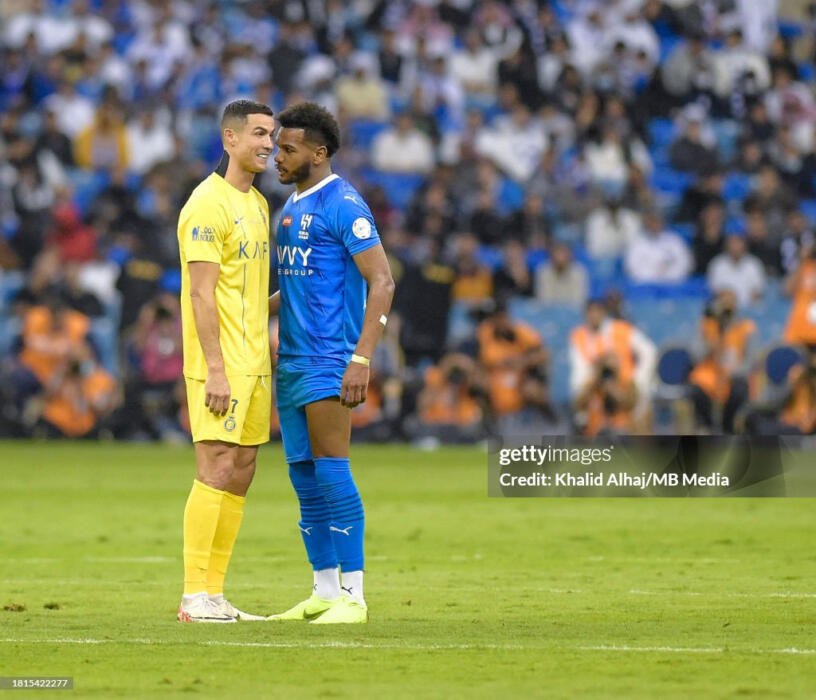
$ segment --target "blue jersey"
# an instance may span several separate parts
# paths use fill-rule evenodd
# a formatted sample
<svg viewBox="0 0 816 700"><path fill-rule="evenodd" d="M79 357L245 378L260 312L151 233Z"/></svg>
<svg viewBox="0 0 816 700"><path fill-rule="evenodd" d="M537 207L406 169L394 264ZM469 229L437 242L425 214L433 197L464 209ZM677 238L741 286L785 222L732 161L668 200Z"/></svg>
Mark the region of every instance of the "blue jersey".
<svg viewBox="0 0 816 700"><path fill-rule="evenodd" d="M352 257L381 242L370 210L356 189L335 173L303 192L292 194L282 209L277 230L277 270L281 299L279 315L279 356L284 357L324 357L348 361L359 339L365 310L367 286Z"/></svg>

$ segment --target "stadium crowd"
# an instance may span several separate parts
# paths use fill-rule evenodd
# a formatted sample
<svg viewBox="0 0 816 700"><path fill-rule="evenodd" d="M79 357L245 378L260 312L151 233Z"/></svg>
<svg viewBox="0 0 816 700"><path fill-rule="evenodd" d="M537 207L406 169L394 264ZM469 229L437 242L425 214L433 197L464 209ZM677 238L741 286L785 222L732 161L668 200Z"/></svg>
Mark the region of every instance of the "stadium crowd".
<svg viewBox="0 0 816 700"><path fill-rule="evenodd" d="M493 431L604 433L816 432L816 99L813 92L816 8L798 0L388 0L182 1L6 0L0 33L0 383L3 435L111 436L126 439L185 439L188 426L182 379L176 226L180 205L221 156L218 116L227 100L249 95L278 109L309 98L338 115L344 140L332 168L357 185L372 208L397 281L396 307L374 359L369 398L352 416L358 440L476 441ZM255 183L277 211L289 194L271 169Z"/></svg>

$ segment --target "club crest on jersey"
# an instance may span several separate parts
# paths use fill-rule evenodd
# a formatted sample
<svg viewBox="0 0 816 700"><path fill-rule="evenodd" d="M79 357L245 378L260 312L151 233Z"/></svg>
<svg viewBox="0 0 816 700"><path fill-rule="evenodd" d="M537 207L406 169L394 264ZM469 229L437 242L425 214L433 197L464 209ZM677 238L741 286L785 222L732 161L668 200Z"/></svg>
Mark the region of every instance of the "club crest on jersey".
<svg viewBox="0 0 816 700"><path fill-rule="evenodd" d="M232 432L236 426L236 422L234 416L229 416L224 423L224 427L227 432Z"/></svg>
<svg viewBox="0 0 816 700"><path fill-rule="evenodd" d="M192 230L192 240L211 243L215 242L215 233L213 228L209 227L197 227Z"/></svg>
<svg viewBox="0 0 816 700"><path fill-rule="evenodd" d="M309 236L308 228L311 224L313 220L313 215L309 214L302 215L300 224L301 228L298 233L298 238L302 240L308 240Z"/></svg>
<svg viewBox="0 0 816 700"><path fill-rule="evenodd" d="M282 220L282 226L287 227L291 225L293 220L291 216L285 216Z"/></svg>

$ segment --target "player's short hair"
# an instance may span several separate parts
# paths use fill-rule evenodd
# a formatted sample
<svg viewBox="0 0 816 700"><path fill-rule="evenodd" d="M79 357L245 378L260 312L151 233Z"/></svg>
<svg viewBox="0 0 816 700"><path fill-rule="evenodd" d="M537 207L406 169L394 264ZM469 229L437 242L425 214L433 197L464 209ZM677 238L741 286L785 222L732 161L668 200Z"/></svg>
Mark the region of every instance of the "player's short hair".
<svg viewBox="0 0 816 700"><path fill-rule="evenodd" d="M249 115L254 114L264 114L271 117L274 115L273 110L265 104L247 99L240 99L228 103L224 109L220 124L222 129L231 122L239 121L245 124Z"/></svg>
<svg viewBox="0 0 816 700"><path fill-rule="evenodd" d="M329 157L333 156L340 147L340 140L339 127L335 118L328 110L318 104L311 102L302 102L286 109L278 115L278 120L281 126L285 128L303 129L305 136L308 140L325 146Z"/></svg>

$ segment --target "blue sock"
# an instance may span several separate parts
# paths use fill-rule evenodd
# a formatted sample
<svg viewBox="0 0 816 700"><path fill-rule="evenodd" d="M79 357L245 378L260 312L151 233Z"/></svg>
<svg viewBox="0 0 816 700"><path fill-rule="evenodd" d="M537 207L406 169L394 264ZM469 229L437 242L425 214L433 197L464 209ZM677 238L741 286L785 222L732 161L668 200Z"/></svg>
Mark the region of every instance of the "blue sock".
<svg viewBox="0 0 816 700"><path fill-rule="evenodd" d="M315 571L338 567L338 561L329 529L331 518L330 510L315 476L316 469L313 462L307 461L289 464L289 476L300 503L301 521L298 523L309 560Z"/></svg>
<svg viewBox="0 0 816 700"><path fill-rule="evenodd" d="M343 572L362 570L364 562L363 549L364 523L364 512L360 496L350 471L349 460L345 458L323 457L314 459L315 469L315 476L331 513L330 532L339 564Z"/></svg>

